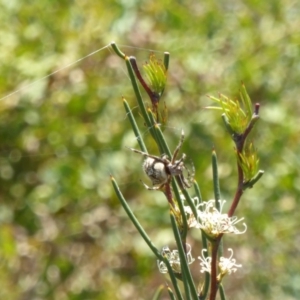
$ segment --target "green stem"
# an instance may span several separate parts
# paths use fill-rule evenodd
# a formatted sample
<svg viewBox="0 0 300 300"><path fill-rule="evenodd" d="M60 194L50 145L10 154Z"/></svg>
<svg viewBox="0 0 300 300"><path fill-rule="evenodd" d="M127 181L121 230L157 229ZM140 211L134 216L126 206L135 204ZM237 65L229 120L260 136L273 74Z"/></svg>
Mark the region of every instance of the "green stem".
<svg viewBox="0 0 300 300"><path fill-rule="evenodd" d="M221 213L221 204L219 200L221 199L221 195L219 182L218 167L217 156L215 150L213 150L212 155L212 164L213 180L214 192L216 209ZM224 240L220 239L218 250L218 253L219 257L223 256L223 241Z"/></svg>
<svg viewBox="0 0 300 300"><path fill-rule="evenodd" d="M181 199L178 187L175 181L173 179L172 181L172 185L176 200L177 200L177 204L179 208L182 220L183 226L182 232L181 234L182 240L184 244L186 243L186 239L188 230L188 227L186 215L184 208L183 203ZM184 246L185 248L185 245Z"/></svg>
<svg viewBox="0 0 300 300"><path fill-rule="evenodd" d="M159 300L159 298L164 288L163 284L162 286L161 284L157 289L152 299L153 300Z"/></svg>
<svg viewBox="0 0 300 300"><path fill-rule="evenodd" d="M158 250L153 244L141 225L128 205L126 200L122 194L114 178L111 176L113 187L118 198L125 211L132 222L146 243L152 251L157 258L158 260L162 261L166 264L174 289L179 300L183 300L177 281L171 266L168 260L164 257L161 254Z"/></svg>
<svg viewBox="0 0 300 300"><path fill-rule="evenodd" d="M111 47L117 55L123 59L125 59L126 55L120 50L114 41L113 40L110 44Z"/></svg>
<svg viewBox="0 0 300 300"><path fill-rule="evenodd" d="M140 147L141 151L148 153L148 152L143 140L138 127L136 123L135 119L129 106L125 98L123 98L123 102L126 112L128 116L133 130L136 138Z"/></svg>
<svg viewBox="0 0 300 300"><path fill-rule="evenodd" d="M158 259L163 260L162 256L158 250L151 241L147 234L144 230L143 228L128 205L126 200L123 196L114 178L111 175L111 179L114 190L124 209L130 219L138 231L147 244L154 254Z"/></svg>
<svg viewBox="0 0 300 300"><path fill-rule="evenodd" d="M164 52L164 66L166 70L167 71L168 71L169 65L170 56L169 52ZM163 94L164 92L164 88L161 93L160 98Z"/></svg>
<svg viewBox="0 0 300 300"><path fill-rule="evenodd" d="M171 213L171 219L172 227L177 246L178 246L178 250L180 259L181 268L183 275L183 279L186 295L188 298L190 294L192 298L193 299L198 299L198 297L196 289L187 261L185 252L182 243L181 239L180 234L177 227L175 218Z"/></svg>
<svg viewBox="0 0 300 300"><path fill-rule="evenodd" d="M166 154L170 159L172 156L172 154L165 139L161 130L159 124L155 124L154 129L156 133L157 138L157 142L160 147L162 150L161 154Z"/></svg>
<svg viewBox="0 0 300 300"><path fill-rule="evenodd" d="M159 141L158 135L156 130L152 128L153 132L153 136L159 149L159 153L162 154L164 153L163 144L160 140ZM156 121L153 115L153 111L152 113L151 109L148 109L148 116L152 125L153 123L155 127L158 126L159 126ZM164 137L161 138L164 139Z"/></svg>
<svg viewBox="0 0 300 300"><path fill-rule="evenodd" d="M216 207L220 212L220 205L219 201L221 197L220 187L219 182L218 170L217 157L215 150L213 150L212 153L212 165L213 179L214 195L216 203Z"/></svg>
<svg viewBox="0 0 300 300"><path fill-rule="evenodd" d="M156 139L155 138L153 127L154 122L152 124L149 118L143 101L137 82L130 62L128 57L126 57L125 60L129 76L131 80L132 86L135 93L136 98L143 117L148 128L150 132L154 139Z"/></svg>
<svg viewBox="0 0 300 300"><path fill-rule="evenodd" d="M186 237L187 231L188 229L186 216L182 202L180 198L180 192L177 184L173 179L172 181L172 187L182 216L183 222L183 237ZM159 146L162 150L161 154L166 154L171 159L172 155L167 143L160 128L158 124L155 124L154 128L157 137L157 141Z"/></svg>
<svg viewBox="0 0 300 300"><path fill-rule="evenodd" d="M195 205L193 200L185 188L184 190L183 188L182 192L184 196L187 203L190 207L196 220L198 220L198 214L197 209Z"/></svg>
<svg viewBox="0 0 300 300"><path fill-rule="evenodd" d="M167 72L169 67L170 53L169 52L164 52L164 65Z"/></svg>
<svg viewBox="0 0 300 300"><path fill-rule="evenodd" d="M231 137L232 135L232 138L235 134L235 133L232 129L228 119L225 113L223 114L222 115L222 119L225 126Z"/></svg>
<svg viewBox="0 0 300 300"><path fill-rule="evenodd" d="M226 300L226 297L224 289L222 284L220 284L219 287L219 291L221 300Z"/></svg>
<svg viewBox="0 0 300 300"><path fill-rule="evenodd" d="M196 180L194 180L194 187L195 193L199 201L200 204L202 201L202 197L201 193L200 188Z"/></svg>
<svg viewBox="0 0 300 300"><path fill-rule="evenodd" d="M172 290L168 287L168 292L171 299L172 300L176 300L176 299Z"/></svg>
<svg viewBox="0 0 300 300"><path fill-rule="evenodd" d="M206 272L205 275L204 285L202 289L201 293L199 296L199 300L204 300L206 299L209 288L210 282L210 276L208 272ZM183 190L182 192L196 219L197 220L199 219L197 210L195 206L194 202L187 191ZM195 180L194 183L194 187L196 195L198 198L200 203L202 202L202 198L199 186ZM201 229L201 233L202 245L203 249L208 249L207 239L206 239L205 235ZM209 253L205 252L204 251L204 256L207 257Z"/></svg>
<svg viewBox="0 0 300 300"><path fill-rule="evenodd" d="M259 170L258 172L250 181L243 184L243 190L247 189L248 188L252 188L255 183L263 176L264 172L263 170Z"/></svg>
<svg viewBox="0 0 300 300"><path fill-rule="evenodd" d="M129 59L134 72L139 81L148 95L152 103L152 105L157 107L158 101L159 103L160 96L151 90L149 86L145 81L142 76L138 68L135 57L131 56Z"/></svg>
<svg viewBox="0 0 300 300"><path fill-rule="evenodd" d="M166 259L162 260L164 261L167 267L169 275L175 291L176 295L178 298L178 300L183 300L183 297L181 292L176 278L172 268L168 260Z"/></svg>
<svg viewBox="0 0 300 300"><path fill-rule="evenodd" d="M148 117L144 103L137 83L136 80L132 66L130 62L130 58L123 53L118 47L115 42L111 42L110 44L115 53L120 57L125 60L129 76L131 80L132 86L136 96L138 104L145 122L151 133L155 140L154 131L152 127L154 123L151 123L149 118Z"/></svg>
<svg viewBox="0 0 300 300"><path fill-rule="evenodd" d="M201 294L199 296L199 300L203 300L207 299L207 295L209 290L210 280L210 274L207 272L205 272L205 276L204 285L202 289Z"/></svg>

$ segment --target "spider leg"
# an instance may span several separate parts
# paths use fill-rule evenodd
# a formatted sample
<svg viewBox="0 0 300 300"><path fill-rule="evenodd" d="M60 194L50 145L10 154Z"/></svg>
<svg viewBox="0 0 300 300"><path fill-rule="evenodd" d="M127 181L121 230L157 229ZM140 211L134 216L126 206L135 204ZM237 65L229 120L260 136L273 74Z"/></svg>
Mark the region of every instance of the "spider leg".
<svg viewBox="0 0 300 300"><path fill-rule="evenodd" d="M194 183L195 169L193 162L192 164L192 168L191 172L190 169L185 167L184 165L185 170L186 168L187 174L187 178L186 178L183 176L182 175L184 184L185 185L187 189L188 188L192 187L193 183Z"/></svg>
<svg viewBox="0 0 300 300"><path fill-rule="evenodd" d="M177 161L175 161L174 166L178 167L186 158L186 155L183 153L182 157Z"/></svg>
<svg viewBox="0 0 300 300"><path fill-rule="evenodd" d="M125 147L128 149L132 151L140 154L144 156L149 156L149 154L145 152L132 148L128 147Z"/></svg>
<svg viewBox="0 0 300 300"><path fill-rule="evenodd" d="M185 189L186 187L184 183L184 179L183 175L179 175L175 176L177 182L180 188L181 189Z"/></svg>
<svg viewBox="0 0 300 300"><path fill-rule="evenodd" d="M160 157L153 155L147 153L133 148L125 147L132 151L139 154L143 155L143 156L152 158L156 160L157 161L164 163L166 160L166 156Z"/></svg>
<svg viewBox="0 0 300 300"><path fill-rule="evenodd" d="M182 172L176 176L176 180L179 185L181 189L190 188L191 188L194 182L195 170L193 163L192 166L191 170L188 168L183 164L180 166ZM183 156L179 162L184 160L185 159L185 155L183 155ZM187 174L186 178L183 173L184 170L186 170L186 176Z"/></svg>
<svg viewBox="0 0 300 300"><path fill-rule="evenodd" d="M181 133L181 137L179 143L176 148L173 154L171 163L172 163L173 165L176 160L176 158L183 144L184 140L184 132L182 129Z"/></svg>
<svg viewBox="0 0 300 300"><path fill-rule="evenodd" d="M142 183L147 190L160 190L163 185L150 187L141 180Z"/></svg>

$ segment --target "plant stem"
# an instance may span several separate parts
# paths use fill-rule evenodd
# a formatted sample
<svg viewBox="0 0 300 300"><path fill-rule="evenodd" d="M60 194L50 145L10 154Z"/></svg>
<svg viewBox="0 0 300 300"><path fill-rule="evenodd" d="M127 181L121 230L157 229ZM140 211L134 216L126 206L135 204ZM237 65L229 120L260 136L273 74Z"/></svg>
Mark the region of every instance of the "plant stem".
<svg viewBox="0 0 300 300"><path fill-rule="evenodd" d="M190 295L193 297L190 299L198 299L198 297L194 282L187 262L186 255L178 229L175 218L171 213L171 220L173 231L178 249L179 254L180 258L181 269L183 274L183 280L187 299L189 299L188 295Z"/></svg>
<svg viewBox="0 0 300 300"><path fill-rule="evenodd" d="M251 120L243 134L240 135L235 137L234 139L236 146L237 163L238 177L237 189L231 206L229 210L228 215L230 217L232 217L238 205L244 190L244 176L243 171L240 165L239 157L243 150L245 142L254 125L258 119L259 117L258 113L259 109L259 105L256 104L256 108Z"/></svg>
<svg viewBox="0 0 300 300"><path fill-rule="evenodd" d="M217 279L217 272L218 254L218 250L220 239L219 237L215 242L211 243L212 248L211 259L212 257L211 264L211 280L210 293L209 300L215 300L217 294L219 283Z"/></svg>
<svg viewBox="0 0 300 300"><path fill-rule="evenodd" d="M126 112L128 116L133 130L136 138L140 147L141 151L148 153L148 152L143 140L138 127L136 123L135 119L129 106L125 98L123 98L123 102Z"/></svg>
<svg viewBox="0 0 300 300"><path fill-rule="evenodd" d="M179 300L183 300L178 284L171 266L168 260L164 257L161 254L158 250L154 245L151 240L148 236L128 205L126 200L122 194L117 183L113 177L111 175L111 180L115 191L117 196L121 203L125 211L132 222L140 234L154 254L158 259L158 260L162 261L166 264L168 271L171 280L177 296Z"/></svg>
<svg viewBox="0 0 300 300"><path fill-rule="evenodd" d="M114 41L113 40L110 44L112 48L117 55L123 59L125 59L126 55L120 50Z"/></svg>

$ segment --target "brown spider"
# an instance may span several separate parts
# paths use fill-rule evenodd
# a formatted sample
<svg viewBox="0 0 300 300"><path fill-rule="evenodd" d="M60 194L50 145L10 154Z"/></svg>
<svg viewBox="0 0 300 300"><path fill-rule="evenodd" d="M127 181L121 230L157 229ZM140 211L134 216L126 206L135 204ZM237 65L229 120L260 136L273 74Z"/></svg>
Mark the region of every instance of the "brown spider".
<svg viewBox="0 0 300 300"><path fill-rule="evenodd" d="M184 160L186 159L186 155L182 153L182 157L178 160L176 160L178 154L182 146L184 139L184 134L183 129L181 133L181 138L178 145L175 150L172 156L171 160L169 160L168 156L164 154L160 157L156 156L131 148L129 149L146 157L143 164L143 168L146 174L150 179L152 181L153 187L150 187L143 183L146 188L150 190L160 190L165 184L170 183L172 176L176 176L181 187L182 188L190 188L192 185L194 174L194 167L192 173L185 167ZM183 172L185 170L187 170L187 178L185 178Z"/></svg>

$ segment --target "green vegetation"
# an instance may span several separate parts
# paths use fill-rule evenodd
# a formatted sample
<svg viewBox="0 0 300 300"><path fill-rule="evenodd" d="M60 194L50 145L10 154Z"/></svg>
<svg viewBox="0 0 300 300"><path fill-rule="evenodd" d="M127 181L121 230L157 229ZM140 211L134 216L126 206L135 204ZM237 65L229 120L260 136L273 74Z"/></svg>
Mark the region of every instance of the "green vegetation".
<svg viewBox="0 0 300 300"><path fill-rule="evenodd" d="M213 146L218 156L220 181L223 199L227 199L235 188L233 163L237 157L231 154L233 146L224 132L223 123L216 113L203 108L214 104L207 94L218 98L220 92L232 98L238 97L242 81L252 101L261 103L259 127L254 128L255 146L260 158L260 168L266 172L254 188L246 191L235 214L245 217L248 228L247 233L233 241L235 258L244 266L225 283L228 299L298 299L300 294L299 237L299 150L299 73L300 45L299 24L300 3L292 1L155 1L97 1L93 2L63 1L31 1L30 5L17 0L0 3L0 98L33 82L83 57L115 40L124 52L135 55L139 65L149 59L150 49L155 50L156 57L163 59L163 51L170 51L170 61L164 97L169 112L168 123L164 129L171 149L176 147L183 128L186 135L183 150L195 166L203 199L212 199L211 150ZM138 148L123 107L122 96L129 102L149 151L154 154L158 152L140 115L122 59L105 49L20 91L0 100L0 299L85 299L150 299L165 278L157 270L156 259L127 218L111 186L110 173L116 178L123 193L154 243L163 246L171 240L170 222L165 199L161 193L145 191L140 179L149 184L141 168L142 158L125 147ZM198 265L194 262L192 272L201 279ZM194 257L201 256L200 249L193 248ZM161 299L169 299L168 292L164 289ZM121 44L144 49L125 48Z"/></svg>

